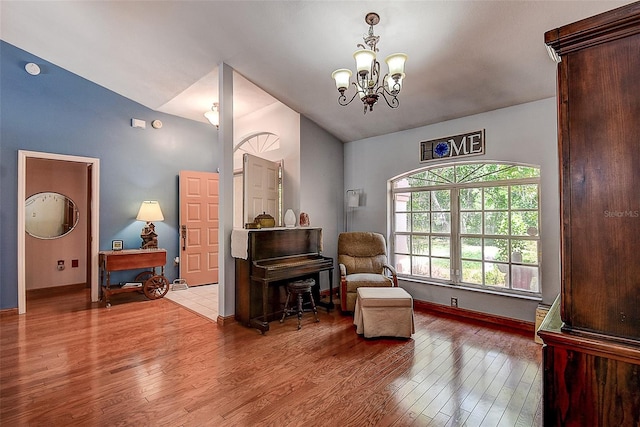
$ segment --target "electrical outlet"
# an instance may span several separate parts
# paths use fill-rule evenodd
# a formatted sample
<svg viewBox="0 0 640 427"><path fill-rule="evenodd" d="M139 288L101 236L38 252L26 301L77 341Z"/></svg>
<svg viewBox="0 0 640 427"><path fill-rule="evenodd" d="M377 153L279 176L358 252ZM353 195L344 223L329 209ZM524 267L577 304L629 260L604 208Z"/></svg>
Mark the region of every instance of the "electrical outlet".
<svg viewBox="0 0 640 427"><path fill-rule="evenodd" d="M451 300L451 306L454 307L458 307L458 299L456 297L452 297Z"/></svg>

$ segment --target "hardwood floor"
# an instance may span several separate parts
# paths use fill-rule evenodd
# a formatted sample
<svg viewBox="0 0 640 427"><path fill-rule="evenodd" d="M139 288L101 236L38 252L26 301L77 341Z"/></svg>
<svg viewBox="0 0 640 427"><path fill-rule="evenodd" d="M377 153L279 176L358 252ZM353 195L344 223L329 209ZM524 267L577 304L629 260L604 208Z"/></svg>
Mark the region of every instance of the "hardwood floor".
<svg viewBox="0 0 640 427"><path fill-rule="evenodd" d="M109 310L89 302L86 289L45 298L29 298L27 315L0 317L0 424L4 426L36 425L235 426L428 426L520 426L541 425L541 347L530 337L416 311L415 315L416 331L412 339L365 339L356 335L351 317L320 311L320 323L314 323L312 314L306 312L300 332L294 317L281 324L275 321L266 335L237 324L222 327L166 299L148 301L133 294L116 295Z"/></svg>

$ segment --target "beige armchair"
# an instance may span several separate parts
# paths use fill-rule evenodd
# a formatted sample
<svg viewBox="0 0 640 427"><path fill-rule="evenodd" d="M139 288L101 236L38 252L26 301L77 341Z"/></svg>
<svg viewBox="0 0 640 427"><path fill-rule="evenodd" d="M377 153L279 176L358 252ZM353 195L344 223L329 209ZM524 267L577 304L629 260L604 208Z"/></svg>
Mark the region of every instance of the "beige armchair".
<svg viewBox="0 0 640 427"><path fill-rule="evenodd" d="M382 234L369 232L347 232L339 234L338 245L338 260L341 278L340 289L341 311L354 312L358 287L385 287L398 286L397 278L395 269L388 264L386 245Z"/></svg>

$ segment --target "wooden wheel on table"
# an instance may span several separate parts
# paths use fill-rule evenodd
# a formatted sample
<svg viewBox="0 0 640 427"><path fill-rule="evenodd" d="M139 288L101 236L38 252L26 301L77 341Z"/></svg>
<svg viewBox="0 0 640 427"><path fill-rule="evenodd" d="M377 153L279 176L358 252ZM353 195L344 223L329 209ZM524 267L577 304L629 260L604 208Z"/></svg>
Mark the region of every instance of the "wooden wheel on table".
<svg viewBox="0 0 640 427"><path fill-rule="evenodd" d="M149 279L154 276L154 272L152 271L143 271L136 276L134 281L137 282L143 283L143 284Z"/></svg>
<svg viewBox="0 0 640 427"><path fill-rule="evenodd" d="M143 287L143 291L146 297L150 299L157 299L161 298L165 296L169 289L169 283L166 277L159 275L155 275L145 280Z"/></svg>

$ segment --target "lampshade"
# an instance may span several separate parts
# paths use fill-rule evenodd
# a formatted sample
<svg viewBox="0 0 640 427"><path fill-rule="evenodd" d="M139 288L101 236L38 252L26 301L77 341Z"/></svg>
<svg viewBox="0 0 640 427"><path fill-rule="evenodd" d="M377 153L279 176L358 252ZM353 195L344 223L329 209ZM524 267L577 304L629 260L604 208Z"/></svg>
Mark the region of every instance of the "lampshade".
<svg viewBox="0 0 640 427"><path fill-rule="evenodd" d="M405 63L407 59L407 55L402 53L397 53L388 56L385 60L388 66L389 70L389 75L392 76L400 74L400 75L404 74L404 69Z"/></svg>
<svg viewBox="0 0 640 427"><path fill-rule="evenodd" d="M356 61L356 66L358 74L366 76L370 74L372 65L376 58L376 55L374 51L366 49L361 49L354 52L353 56Z"/></svg>
<svg viewBox="0 0 640 427"><path fill-rule="evenodd" d="M139 220L148 222L159 221L163 221L164 219L159 203L156 201L143 201L141 205L138 213L136 219Z"/></svg>
<svg viewBox="0 0 640 427"><path fill-rule="evenodd" d="M349 69L338 69L333 72L331 77L335 79L336 86L338 90L342 89L346 90L349 86L350 80L352 73Z"/></svg>
<svg viewBox="0 0 640 427"><path fill-rule="evenodd" d="M204 113L204 116L208 119L211 124L217 127L219 127L219 116L218 103L213 103L212 109Z"/></svg>
<svg viewBox="0 0 640 427"><path fill-rule="evenodd" d="M351 208L358 207L359 205L359 194L353 190L349 190L352 192L349 192L348 197L347 205Z"/></svg>

